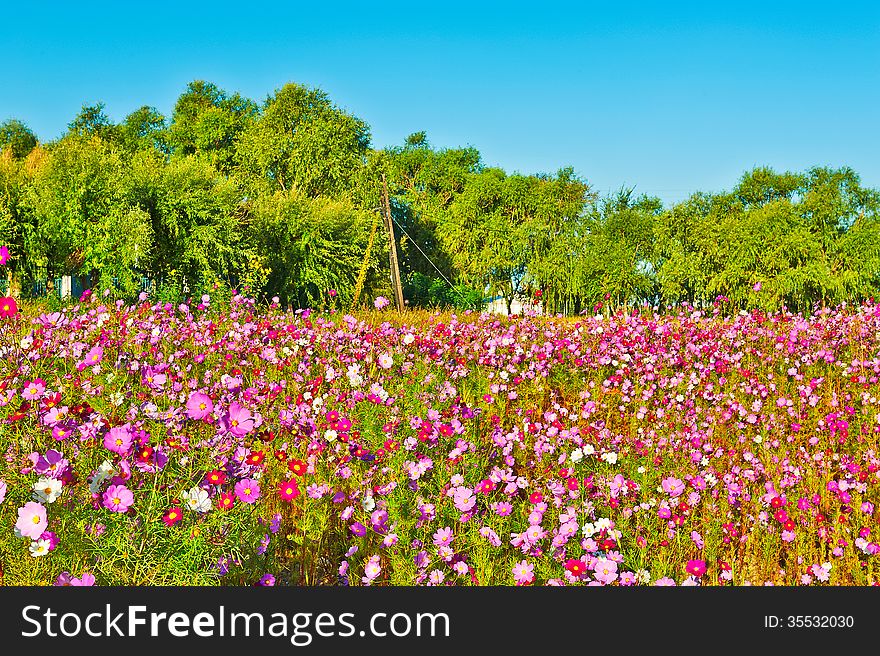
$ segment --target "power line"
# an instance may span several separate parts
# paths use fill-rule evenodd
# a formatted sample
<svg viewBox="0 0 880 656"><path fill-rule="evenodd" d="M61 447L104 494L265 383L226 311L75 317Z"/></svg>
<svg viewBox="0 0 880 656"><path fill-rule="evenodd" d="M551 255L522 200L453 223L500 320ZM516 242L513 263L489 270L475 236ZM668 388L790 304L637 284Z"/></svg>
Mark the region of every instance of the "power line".
<svg viewBox="0 0 880 656"><path fill-rule="evenodd" d="M404 234L439 274L447 283L452 289L454 286L451 282L424 252L418 244L394 218L391 216L393 222Z"/></svg>

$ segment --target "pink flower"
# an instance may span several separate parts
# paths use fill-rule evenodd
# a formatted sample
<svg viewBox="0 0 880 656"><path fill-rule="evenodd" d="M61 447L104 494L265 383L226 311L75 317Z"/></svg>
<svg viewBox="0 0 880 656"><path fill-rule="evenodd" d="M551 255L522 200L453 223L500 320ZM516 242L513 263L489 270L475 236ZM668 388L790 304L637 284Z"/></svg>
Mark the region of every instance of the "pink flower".
<svg viewBox="0 0 880 656"><path fill-rule="evenodd" d="M103 348L98 345L89 350L84 359L84 363L88 366L96 365L96 364L100 363L103 357Z"/></svg>
<svg viewBox="0 0 880 656"><path fill-rule="evenodd" d="M607 558L598 558L594 566L594 575L596 580L606 585L611 583L618 578L618 566L616 562Z"/></svg>
<svg viewBox="0 0 880 656"><path fill-rule="evenodd" d="M47 527L47 519L46 510L44 506L38 503L32 502L26 502L23 507L18 509L18 519L15 526L17 533L20 537L26 537L34 540L38 540Z"/></svg>
<svg viewBox="0 0 880 656"><path fill-rule="evenodd" d="M95 585L95 577L90 573L84 573L81 578L74 578L70 579L70 586L86 587Z"/></svg>
<svg viewBox="0 0 880 656"><path fill-rule="evenodd" d="M254 426L254 420L249 410L246 409L236 402L230 404L227 421L230 433L238 437L242 437L253 430Z"/></svg>
<svg viewBox="0 0 880 656"><path fill-rule="evenodd" d="M213 402L207 395L200 392L195 392L190 395L186 405L187 410L186 413L189 418L195 420L200 420L209 415L213 410Z"/></svg>
<svg viewBox="0 0 880 656"><path fill-rule="evenodd" d="M259 497L260 493L260 488L258 482L252 479L242 479L235 485L234 490L236 495L241 502L251 504L255 503Z"/></svg>
<svg viewBox="0 0 880 656"><path fill-rule="evenodd" d="M22 397L29 401L38 399L42 396L46 389L45 382L40 378L27 382L22 392Z"/></svg>
<svg viewBox="0 0 880 656"><path fill-rule="evenodd" d="M461 486L454 489L453 502L458 511L467 512L473 508L476 502L476 498L472 489Z"/></svg>
<svg viewBox="0 0 880 656"><path fill-rule="evenodd" d="M10 297L2 297L0 300L0 318L14 317L18 311L18 307L14 298Z"/></svg>
<svg viewBox="0 0 880 656"><path fill-rule="evenodd" d="M529 563L525 560L518 562L513 566L513 575L516 585L521 586L531 584L534 580L534 566Z"/></svg>
<svg viewBox="0 0 880 656"><path fill-rule="evenodd" d="M685 488L684 484L681 480L674 477L666 477L661 484L663 490L673 498L680 496L684 492Z"/></svg>
<svg viewBox="0 0 880 656"><path fill-rule="evenodd" d="M437 530L433 535L433 541L436 546L447 546L452 543L453 539L454 539L452 529L449 527L445 527Z"/></svg>
<svg viewBox="0 0 880 656"><path fill-rule="evenodd" d="M130 490L123 485L111 485L103 495L103 503L104 507L113 512L118 512L122 513L126 512L133 503L134 499L133 494Z"/></svg>
<svg viewBox="0 0 880 656"><path fill-rule="evenodd" d="M129 429L129 423L121 426L117 426L110 429L104 438L104 446L109 450L116 453L123 454L127 453L132 443L132 436Z"/></svg>
<svg viewBox="0 0 880 656"><path fill-rule="evenodd" d="M383 296L378 296L374 301L374 306L380 310L386 307L390 304L389 300Z"/></svg>

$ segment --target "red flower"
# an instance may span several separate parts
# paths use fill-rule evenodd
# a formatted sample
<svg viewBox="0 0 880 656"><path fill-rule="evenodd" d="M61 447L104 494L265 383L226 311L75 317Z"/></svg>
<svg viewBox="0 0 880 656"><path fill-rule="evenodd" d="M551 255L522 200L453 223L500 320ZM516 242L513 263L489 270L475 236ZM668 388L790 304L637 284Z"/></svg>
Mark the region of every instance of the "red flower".
<svg viewBox="0 0 880 656"><path fill-rule="evenodd" d="M165 524L170 527L181 520L183 516L181 509L178 507L171 507L165 514L162 519Z"/></svg>
<svg viewBox="0 0 880 656"><path fill-rule="evenodd" d="M218 470L211 470L207 475L207 480L210 484L215 485L223 485L226 481L226 476L225 472Z"/></svg>
<svg viewBox="0 0 880 656"><path fill-rule="evenodd" d="M535 504L541 503L543 499L542 493L538 492L533 492L529 497L529 499L530 503Z"/></svg>
<svg viewBox="0 0 880 656"><path fill-rule="evenodd" d="M576 559L569 559L565 564L565 569L569 571L573 576L578 577L582 575L587 569L585 564L582 560Z"/></svg>
<svg viewBox="0 0 880 656"><path fill-rule="evenodd" d="M259 465L263 460L265 456L264 452L260 451L256 451L249 454L246 458L246 463L250 465Z"/></svg>
<svg viewBox="0 0 880 656"><path fill-rule="evenodd" d="M229 492L221 494L218 500L218 505L220 509L226 510L230 509L234 505L235 497L233 493L227 493Z"/></svg>
<svg viewBox="0 0 880 656"><path fill-rule="evenodd" d="M288 469L296 475L303 476L307 471L307 465L302 460L294 459L289 461L287 465Z"/></svg>
<svg viewBox="0 0 880 656"><path fill-rule="evenodd" d="M282 482L279 486L279 494L284 501L291 501L301 494L295 479L290 479L292 480Z"/></svg>

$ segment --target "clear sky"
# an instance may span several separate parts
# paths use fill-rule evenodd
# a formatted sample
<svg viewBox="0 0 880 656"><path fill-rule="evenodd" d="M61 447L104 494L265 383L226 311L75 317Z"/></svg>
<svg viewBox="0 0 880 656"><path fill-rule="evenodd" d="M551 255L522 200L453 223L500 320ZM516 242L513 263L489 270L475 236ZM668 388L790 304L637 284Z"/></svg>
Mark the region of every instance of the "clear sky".
<svg viewBox="0 0 880 656"><path fill-rule="evenodd" d="M880 189L880 4L872 2L544 2L351 3L347 2L119 2L6 3L1 14L0 119L20 118L44 141L59 136L84 103L102 101L114 121L146 103L168 115L188 82L199 78L260 101L288 81L321 87L335 103L369 123L374 146L400 145L409 133L425 129L433 146L475 146L488 164L523 173L552 172L569 164L600 193L627 185L672 203L696 190L715 191L731 188L744 171L759 164L798 172L815 165L854 167L865 185Z"/></svg>

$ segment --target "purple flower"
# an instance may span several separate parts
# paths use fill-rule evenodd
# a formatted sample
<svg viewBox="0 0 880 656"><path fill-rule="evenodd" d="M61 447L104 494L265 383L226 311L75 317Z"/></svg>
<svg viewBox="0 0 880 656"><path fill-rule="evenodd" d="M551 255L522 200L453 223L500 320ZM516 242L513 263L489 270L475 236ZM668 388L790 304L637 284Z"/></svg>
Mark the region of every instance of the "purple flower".
<svg viewBox="0 0 880 656"><path fill-rule="evenodd" d="M350 529L352 533L359 537L364 537L367 531L365 526L359 522L355 522L350 525Z"/></svg>

